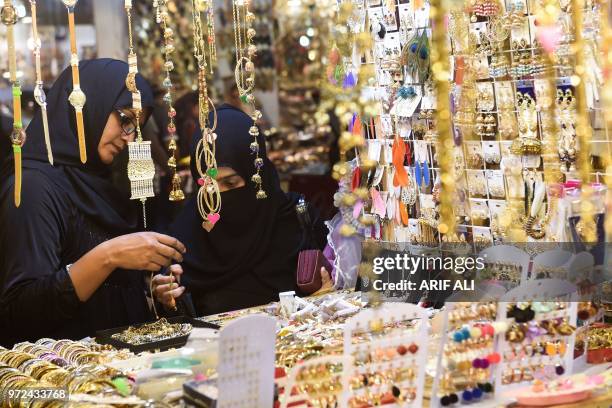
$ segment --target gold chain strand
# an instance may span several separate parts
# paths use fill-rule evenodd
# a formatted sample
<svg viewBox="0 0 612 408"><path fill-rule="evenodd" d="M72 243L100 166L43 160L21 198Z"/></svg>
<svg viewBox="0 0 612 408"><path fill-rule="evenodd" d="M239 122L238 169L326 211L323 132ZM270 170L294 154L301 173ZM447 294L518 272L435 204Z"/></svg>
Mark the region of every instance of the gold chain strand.
<svg viewBox="0 0 612 408"><path fill-rule="evenodd" d="M43 87L41 68L41 41L38 33L36 0L30 0L32 21L32 26L33 52L35 59L36 83L34 89L34 98L41 110L45 142L48 160L51 165L53 165L53 155L51 146L48 122L46 96Z"/></svg>
<svg viewBox="0 0 612 408"><path fill-rule="evenodd" d="M192 0L192 16L193 20L194 52L198 67L198 86L199 120L202 136L197 145L195 158L197 171L200 177L197 181L200 187L197 194L197 202L198 210L202 218L202 227L209 233L220 219L221 199L220 191L216 178L218 174L218 170L215 156L217 136L214 132L217 125L217 114L213 102L209 99L206 77L207 67L210 63L212 73L212 49L210 32L207 36L208 48L204 39L204 32L202 28L201 11L206 11L207 20L207 26L210 27L210 20L214 18L212 1ZM210 105L213 109L213 122L211 126L209 119ZM202 167L202 160L206 166L206 171ZM209 53L207 58L206 52L207 48Z"/></svg>
<svg viewBox="0 0 612 408"><path fill-rule="evenodd" d="M264 164L264 159L259 156L260 150L258 139L260 132L256 122L261 118L261 113L256 107L256 100L253 94L255 83L255 67L252 59L257 52L257 48L252 42L256 34L255 29L251 26L255 18L254 14L249 11L249 0L233 0L233 17L235 41L236 59L235 75L236 83L242 102L250 105L252 109L251 117L253 121L253 125L249 128L249 133L253 138L250 148L255 157L254 162L255 172L251 178L257 190L256 195L256 199L264 199L268 197L262 186L262 178L261 174Z"/></svg>
<svg viewBox="0 0 612 408"><path fill-rule="evenodd" d="M5 0L0 14L2 23L7 27L7 41L10 81L12 85L13 113L13 129L10 137L13 148L15 177L14 175L14 202L16 207L20 207L21 199L22 170L21 159L21 148L26 140L26 134L23 128L21 109L21 96L22 94L20 82L17 78L16 65L16 58L14 34L14 26L17 21L17 14L15 8L12 4L11 0Z"/></svg>
<svg viewBox="0 0 612 408"><path fill-rule="evenodd" d="M576 102L576 135L578 142L577 160L582 189L580 208L580 220L576 226L576 230L584 242L592 243L597 241L597 235L594 214L594 206L592 201L593 191L590 181L591 166L590 161L590 154L592 134L586 98L586 92L585 81L587 77L586 73L583 31L583 10L585 6L584 0L572 0L572 16L575 33L575 40L573 47L576 62L575 73L572 81L575 86Z"/></svg>
<svg viewBox="0 0 612 408"><path fill-rule="evenodd" d="M143 141L140 125L140 119L142 112L142 106L141 95L136 83L136 76L138 73L138 63L133 41L132 30L132 0L125 0L125 7L128 23L129 48L128 61L128 73L125 80L126 87L132 94L132 108L135 114L136 126L136 141L128 143L129 156L128 167L128 176L131 186L131 199L137 199L141 201L143 209L143 220L144 228L147 229L146 210L145 204L147 197L154 197L153 179L155 175L155 166L151 157L151 141Z"/></svg>
<svg viewBox="0 0 612 408"><path fill-rule="evenodd" d="M78 0L62 0L63 4L67 7L69 24L70 38L71 58L70 63L72 68L73 88L68 100L75 110L79 147L80 159L82 163L86 163L87 157L85 138L85 131L83 113L83 109L86 103L86 96L80 87L79 64L76 41L75 19L74 10Z"/></svg>
<svg viewBox="0 0 612 408"><path fill-rule="evenodd" d="M207 40L209 52L209 61L210 73L213 74L214 65L217 61L216 37L215 36L214 11L214 6L213 1L209 1L207 5L207 25L208 31L207 36Z"/></svg>
<svg viewBox="0 0 612 408"><path fill-rule="evenodd" d="M165 77L162 84L166 89L166 93L163 98L168 106L168 118L169 122L167 128L169 136L168 150L170 155L167 165L173 171L172 184L172 188L169 194L169 201L182 201L185 197L181 187L181 178L177 171L177 159L179 154L178 150L175 120L176 115L176 111L173 105L173 99L172 95L173 89L173 84L171 78L171 73L174 69L174 64L170 56L175 52L174 39L174 33L170 25L170 16L168 10L168 0L153 0L153 6L156 11L156 21L161 27L164 41L164 45L162 49L162 53L164 57L164 63Z"/></svg>
<svg viewBox="0 0 612 408"><path fill-rule="evenodd" d="M436 121L439 136L437 149L440 169L441 190L440 199L440 222L438 226L439 233L447 235L452 241L456 230L456 221L453 209L453 201L455 194L454 156L454 144L451 126L451 115L449 99L450 87L449 56L447 46L447 34L445 28L445 16L442 0L435 0L431 1L430 16L433 26L432 32L431 67L437 96Z"/></svg>

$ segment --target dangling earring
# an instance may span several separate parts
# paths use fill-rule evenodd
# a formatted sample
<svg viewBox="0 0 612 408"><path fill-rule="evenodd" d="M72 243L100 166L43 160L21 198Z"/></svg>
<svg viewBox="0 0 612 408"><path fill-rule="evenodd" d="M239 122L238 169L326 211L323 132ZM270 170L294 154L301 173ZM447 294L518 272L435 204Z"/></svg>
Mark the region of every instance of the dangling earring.
<svg viewBox="0 0 612 408"><path fill-rule="evenodd" d="M417 58L417 64L420 80L424 82L427 79L429 71L429 42L426 31L424 29L419 40L419 46Z"/></svg>
<svg viewBox="0 0 612 408"><path fill-rule="evenodd" d="M424 179L425 185L425 186L429 186L431 181L430 176L430 174L427 162L426 160L423 164Z"/></svg>
<svg viewBox="0 0 612 408"><path fill-rule="evenodd" d="M415 180L417 184L417 185L421 185L422 180L421 167L421 166L418 160L417 160L415 164Z"/></svg>

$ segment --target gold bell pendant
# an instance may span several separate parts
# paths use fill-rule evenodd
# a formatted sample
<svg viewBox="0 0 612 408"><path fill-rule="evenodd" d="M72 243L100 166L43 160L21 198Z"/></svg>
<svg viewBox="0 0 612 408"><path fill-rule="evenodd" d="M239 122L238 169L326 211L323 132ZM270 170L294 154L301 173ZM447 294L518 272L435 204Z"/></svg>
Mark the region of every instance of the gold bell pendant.
<svg viewBox="0 0 612 408"><path fill-rule="evenodd" d="M170 155L167 165L173 169L172 188L169 194L169 201L182 201L185 197L184 193L181 187L181 177L178 175L177 170L176 156L177 145L175 140L171 138L168 148Z"/></svg>

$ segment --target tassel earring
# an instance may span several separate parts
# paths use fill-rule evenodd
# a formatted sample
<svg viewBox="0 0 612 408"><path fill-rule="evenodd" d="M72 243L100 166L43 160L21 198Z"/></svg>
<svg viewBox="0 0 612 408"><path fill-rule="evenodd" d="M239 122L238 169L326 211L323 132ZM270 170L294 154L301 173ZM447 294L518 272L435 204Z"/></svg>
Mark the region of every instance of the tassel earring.
<svg viewBox="0 0 612 408"><path fill-rule="evenodd" d="M418 161L416 161L415 166L415 180L418 186L422 184L422 180L421 165Z"/></svg>
<svg viewBox="0 0 612 408"><path fill-rule="evenodd" d="M429 169L427 161L424 161L423 166L423 177L425 185L425 186L429 186L431 181Z"/></svg>

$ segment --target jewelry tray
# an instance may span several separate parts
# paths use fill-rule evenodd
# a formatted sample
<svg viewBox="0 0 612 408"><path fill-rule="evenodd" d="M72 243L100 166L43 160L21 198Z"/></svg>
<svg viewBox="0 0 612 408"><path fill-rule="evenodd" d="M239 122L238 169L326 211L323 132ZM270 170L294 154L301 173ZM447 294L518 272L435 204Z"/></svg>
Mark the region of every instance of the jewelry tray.
<svg viewBox="0 0 612 408"><path fill-rule="evenodd" d="M146 351L151 351L155 350L162 351L168 350L172 348L179 348L185 346L189 335L184 335L158 341L136 345L120 341L111 337L114 334L119 333L131 326L123 326L125 327L114 328L98 331L96 333L95 339L97 343L111 345L118 349L128 349L134 353L140 353ZM219 329L221 326L184 316L179 316L166 319L170 323L189 323L195 328L206 328ZM130 327L139 327L150 322L139 324Z"/></svg>

